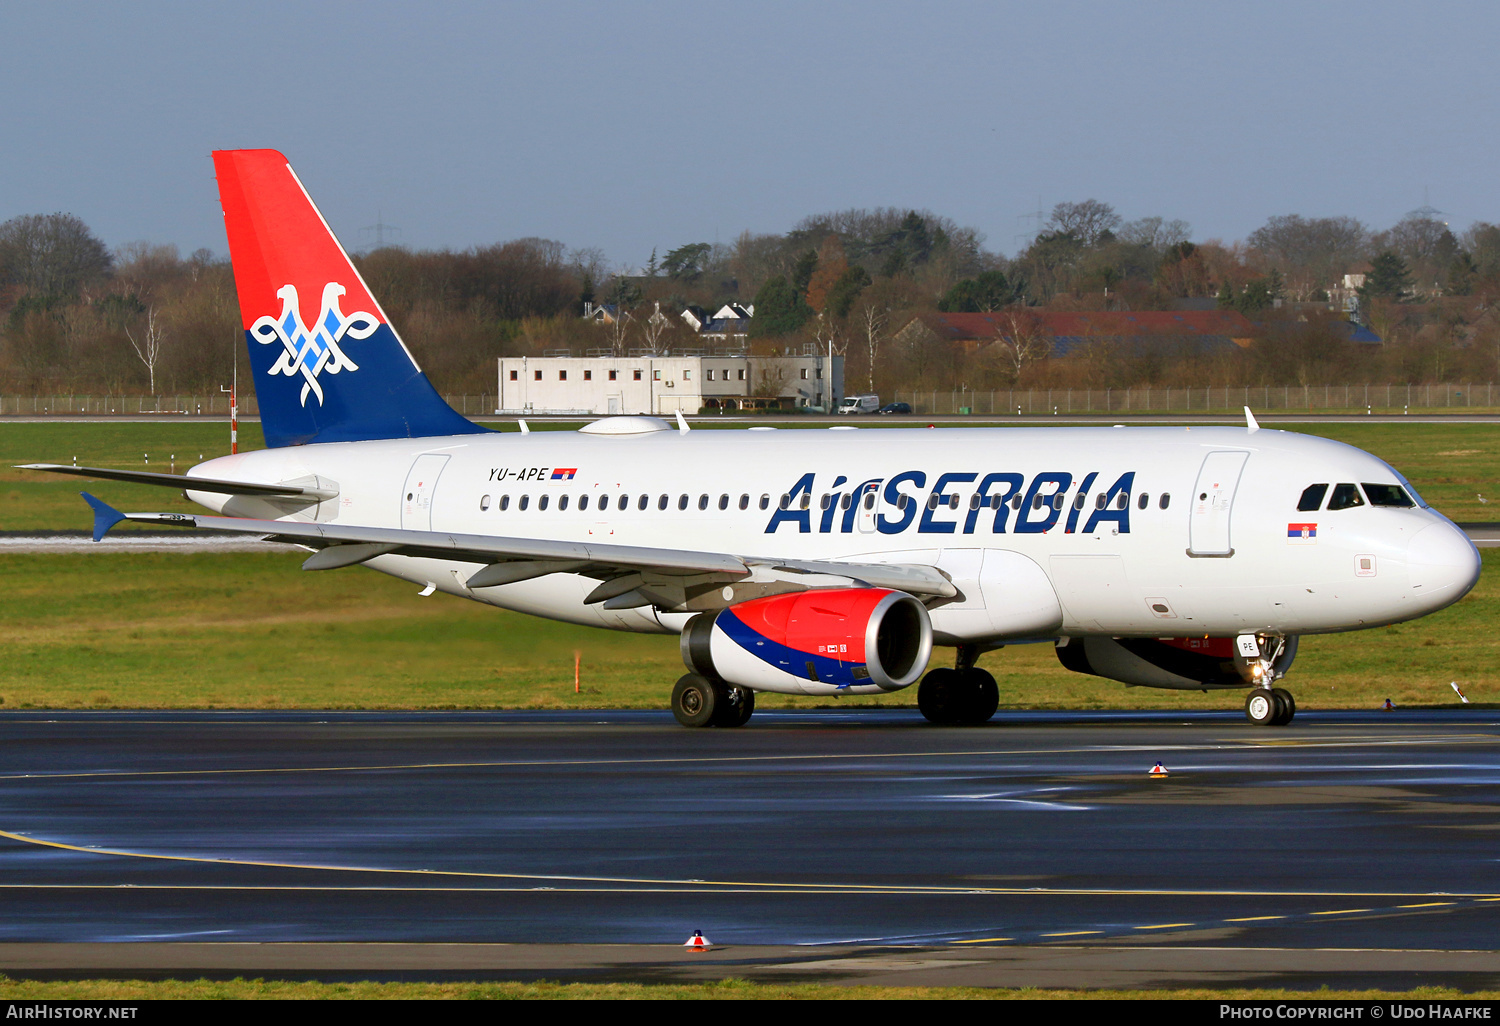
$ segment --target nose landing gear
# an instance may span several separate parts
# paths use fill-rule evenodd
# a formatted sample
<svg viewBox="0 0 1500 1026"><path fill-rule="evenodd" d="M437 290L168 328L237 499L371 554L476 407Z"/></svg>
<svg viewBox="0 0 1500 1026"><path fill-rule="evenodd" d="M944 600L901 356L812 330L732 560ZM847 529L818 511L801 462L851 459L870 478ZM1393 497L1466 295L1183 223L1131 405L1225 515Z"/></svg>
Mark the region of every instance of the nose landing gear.
<svg viewBox="0 0 1500 1026"><path fill-rule="evenodd" d="M1246 715L1250 722L1259 726L1269 725L1280 726L1290 723L1296 712L1295 700L1289 691L1283 688L1256 687L1251 689L1245 704Z"/></svg>

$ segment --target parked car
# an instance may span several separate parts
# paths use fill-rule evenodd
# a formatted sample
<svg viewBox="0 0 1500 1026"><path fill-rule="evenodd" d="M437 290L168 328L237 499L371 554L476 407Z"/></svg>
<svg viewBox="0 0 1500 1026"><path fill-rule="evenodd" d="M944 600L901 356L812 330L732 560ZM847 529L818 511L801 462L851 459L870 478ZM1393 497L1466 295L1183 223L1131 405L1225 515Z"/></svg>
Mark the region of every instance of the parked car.
<svg viewBox="0 0 1500 1026"><path fill-rule="evenodd" d="M879 414L912 414L912 407L907 403L903 402L894 402L886 405L879 410Z"/></svg>
<svg viewBox="0 0 1500 1026"><path fill-rule="evenodd" d="M880 411L879 395L869 394L861 394L844 397L837 409L838 414L874 414Z"/></svg>

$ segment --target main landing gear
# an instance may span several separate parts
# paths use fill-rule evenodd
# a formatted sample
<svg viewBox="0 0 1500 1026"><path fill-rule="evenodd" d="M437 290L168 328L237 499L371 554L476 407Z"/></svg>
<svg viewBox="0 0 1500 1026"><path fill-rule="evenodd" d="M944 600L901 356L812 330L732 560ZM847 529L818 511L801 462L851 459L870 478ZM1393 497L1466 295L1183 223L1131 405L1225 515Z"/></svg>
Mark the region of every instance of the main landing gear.
<svg viewBox="0 0 1500 1026"><path fill-rule="evenodd" d="M918 706L924 717L935 724L946 726L975 726L987 722L998 709L998 685L991 674L973 665L979 654L978 648L966 646L958 650L957 666L953 669L941 668L929 671L918 686Z"/></svg>
<svg viewBox="0 0 1500 1026"><path fill-rule="evenodd" d="M1271 725L1278 726L1289 724L1295 715L1296 707L1295 701L1290 692L1283 688L1254 687L1246 698L1245 710L1247 718L1252 723L1259 726Z"/></svg>
<svg viewBox="0 0 1500 1026"><path fill-rule="evenodd" d="M753 714L755 701L753 690L694 673L688 673L679 679L673 690L671 702L673 714L681 725L691 727L742 727Z"/></svg>

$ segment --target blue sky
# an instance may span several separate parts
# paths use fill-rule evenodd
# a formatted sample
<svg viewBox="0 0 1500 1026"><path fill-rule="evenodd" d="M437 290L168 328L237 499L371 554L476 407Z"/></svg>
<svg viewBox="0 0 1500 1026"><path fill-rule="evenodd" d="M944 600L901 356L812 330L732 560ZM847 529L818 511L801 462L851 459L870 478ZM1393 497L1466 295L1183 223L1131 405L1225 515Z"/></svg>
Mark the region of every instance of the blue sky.
<svg viewBox="0 0 1500 1026"><path fill-rule="evenodd" d="M786 230L805 214L859 206L925 207L982 230L990 248L1013 254L1027 211L1094 196L1131 218L1156 214L1190 221L1196 238L1241 239L1274 214L1350 215L1384 228L1429 198L1459 230L1477 219L1500 221L1495 175L1500 163L1500 5L1473 3L884 3L82 3L0 0L0 218L61 210L78 214L111 246L139 239L225 251L209 154L213 148L274 147L285 152L343 240L359 247L379 214L411 248L466 247L534 234L603 250L614 264L635 264L683 243Z"/></svg>

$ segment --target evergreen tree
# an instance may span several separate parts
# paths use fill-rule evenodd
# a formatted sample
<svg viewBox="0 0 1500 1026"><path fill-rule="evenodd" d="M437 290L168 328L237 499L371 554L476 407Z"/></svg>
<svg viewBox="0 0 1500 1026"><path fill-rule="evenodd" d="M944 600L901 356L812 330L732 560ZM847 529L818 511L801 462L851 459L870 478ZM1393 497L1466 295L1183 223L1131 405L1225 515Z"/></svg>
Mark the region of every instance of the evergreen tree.
<svg viewBox="0 0 1500 1026"><path fill-rule="evenodd" d="M785 335L798 329L813 316L813 312L798 289L783 276L778 275L767 280L755 297L755 314L750 323L749 332L750 337L767 337Z"/></svg>
<svg viewBox="0 0 1500 1026"><path fill-rule="evenodd" d="M870 276L863 266L857 264L848 268L829 290L825 303L824 311L839 319L846 317L861 292L872 283Z"/></svg>
<svg viewBox="0 0 1500 1026"><path fill-rule="evenodd" d="M1386 250L1377 255L1372 261L1371 271L1366 275L1364 284L1358 290L1361 300L1376 298L1387 298L1401 303L1409 298L1413 282L1406 262L1392 251Z"/></svg>
<svg viewBox="0 0 1500 1026"><path fill-rule="evenodd" d="M955 284L939 302L939 309L946 312L991 312L1016 301L1018 296L1002 271L992 270L983 273L972 279L966 279Z"/></svg>
<svg viewBox="0 0 1500 1026"><path fill-rule="evenodd" d="M799 294L805 294L818 265L818 255L815 250L809 249L799 257L794 266L791 283Z"/></svg>

